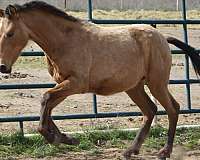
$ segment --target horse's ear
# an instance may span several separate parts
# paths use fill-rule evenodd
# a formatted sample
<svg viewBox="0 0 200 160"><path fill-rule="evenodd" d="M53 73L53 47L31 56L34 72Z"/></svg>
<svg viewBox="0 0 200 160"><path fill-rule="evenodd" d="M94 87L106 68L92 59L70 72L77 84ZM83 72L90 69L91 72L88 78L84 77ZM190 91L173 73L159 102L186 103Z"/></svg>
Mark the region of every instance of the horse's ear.
<svg viewBox="0 0 200 160"><path fill-rule="evenodd" d="M4 10L0 9L0 17L4 17Z"/></svg>
<svg viewBox="0 0 200 160"><path fill-rule="evenodd" d="M6 8L5 13L6 17L10 18L17 17L18 16L17 9L16 7L12 5L8 5Z"/></svg>

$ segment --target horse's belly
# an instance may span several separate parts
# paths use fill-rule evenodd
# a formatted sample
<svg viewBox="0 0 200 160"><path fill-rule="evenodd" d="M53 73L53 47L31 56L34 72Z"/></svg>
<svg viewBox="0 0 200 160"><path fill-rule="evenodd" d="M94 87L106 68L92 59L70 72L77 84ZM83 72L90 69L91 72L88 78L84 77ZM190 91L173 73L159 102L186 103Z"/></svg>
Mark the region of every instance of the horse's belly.
<svg viewBox="0 0 200 160"><path fill-rule="evenodd" d="M104 95L105 96L114 94L128 90L129 88L126 89L122 88L124 89L117 88L119 89L115 89L110 87L104 87L104 86L100 88L93 92L94 93L100 95Z"/></svg>
<svg viewBox="0 0 200 160"><path fill-rule="evenodd" d="M127 78L129 77L124 77L124 79L105 79L100 82L94 90L93 92L100 95L110 95L121 92L126 91L131 88L134 88L136 86L140 79L139 77L137 78L138 77L133 77Z"/></svg>
<svg viewBox="0 0 200 160"><path fill-rule="evenodd" d="M109 95L114 94L120 92L126 91L131 88L135 87L138 83L145 75L144 69L144 65L142 63L142 59L140 58L136 59L132 58L129 58L132 60L124 60L123 62L123 57L121 62L117 63L119 65L112 65L112 63L109 64L111 65L101 65L101 67L99 67L99 70L94 70L91 75L90 79L91 81L90 85L93 91L98 94L103 95Z"/></svg>

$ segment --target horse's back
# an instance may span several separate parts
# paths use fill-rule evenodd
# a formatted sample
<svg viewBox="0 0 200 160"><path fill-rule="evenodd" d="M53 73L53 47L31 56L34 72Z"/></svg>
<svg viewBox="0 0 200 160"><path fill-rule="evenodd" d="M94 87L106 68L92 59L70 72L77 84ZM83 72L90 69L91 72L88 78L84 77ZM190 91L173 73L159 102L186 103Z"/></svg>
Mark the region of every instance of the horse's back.
<svg viewBox="0 0 200 160"><path fill-rule="evenodd" d="M130 26L108 27L102 27L100 32L99 32L97 44L92 44L95 46L96 50L93 56L93 65L91 69L90 75L93 80L91 84L92 90L99 94L112 94L116 92L124 91L134 87L141 79L148 78L149 72L157 66L158 68L165 63L170 64L169 52L168 45L164 37L152 27L147 25L128 25Z"/></svg>
<svg viewBox="0 0 200 160"><path fill-rule="evenodd" d="M91 45L96 49L92 51L93 57L93 64L91 68L90 77L91 81L90 85L92 90L99 94L111 94L122 91L126 90L135 86L139 80L143 78L144 74L144 55L141 50L142 46L141 47L139 43L134 34L131 33L132 26L121 26L117 27L102 27L98 33L98 41L93 41Z"/></svg>

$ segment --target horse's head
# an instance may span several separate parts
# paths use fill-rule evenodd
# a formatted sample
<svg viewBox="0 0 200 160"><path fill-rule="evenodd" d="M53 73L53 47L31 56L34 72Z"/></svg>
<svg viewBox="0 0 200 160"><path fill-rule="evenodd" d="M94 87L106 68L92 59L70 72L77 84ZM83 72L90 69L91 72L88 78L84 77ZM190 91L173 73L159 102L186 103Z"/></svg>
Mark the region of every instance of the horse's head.
<svg viewBox="0 0 200 160"><path fill-rule="evenodd" d="M5 73L10 73L12 68L12 66L19 56L21 52L22 49L24 48L28 41L28 34L26 31L26 29L24 24L20 19L18 11L17 13L17 9L15 6L9 5L6 9L5 11L0 9L0 56L0 72Z"/></svg>

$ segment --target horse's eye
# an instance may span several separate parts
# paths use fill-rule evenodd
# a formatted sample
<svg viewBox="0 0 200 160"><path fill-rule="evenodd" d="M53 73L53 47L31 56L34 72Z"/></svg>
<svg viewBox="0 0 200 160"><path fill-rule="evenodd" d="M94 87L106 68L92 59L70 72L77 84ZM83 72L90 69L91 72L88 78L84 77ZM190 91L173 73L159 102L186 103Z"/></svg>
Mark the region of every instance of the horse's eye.
<svg viewBox="0 0 200 160"><path fill-rule="evenodd" d="M9 38L13 36L14 34L12 31L11 33L7 33L6 36L7 37Z"/></svg>

